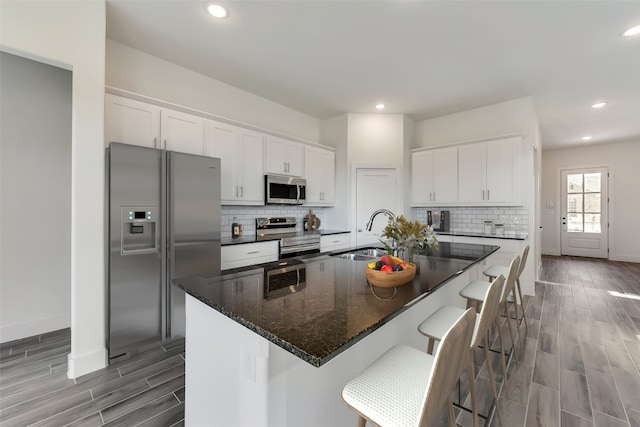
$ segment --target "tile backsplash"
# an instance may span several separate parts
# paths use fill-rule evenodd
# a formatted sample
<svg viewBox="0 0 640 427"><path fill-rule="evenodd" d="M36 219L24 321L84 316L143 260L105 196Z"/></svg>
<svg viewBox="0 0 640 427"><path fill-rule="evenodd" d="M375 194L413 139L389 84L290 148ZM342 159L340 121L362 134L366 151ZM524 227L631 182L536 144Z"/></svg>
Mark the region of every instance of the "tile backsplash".
<svg viewBox="0 0 640 427"><path fill-rule="evenodd" d="M527 207L454 207L450 208L416 208L416 219L422 222L427 223L427 210L448 210L450 213L450 225L451 231L470 232L477 232L482 233L484 230L484 220L490 220L496 223L504 223L505 231L522 232L527 232L529 225L529 215Z"/></svg>
<svg viewBox="0 0 640 427"><path fill-rule="evenodd" d="M222 206L221 211L221 232L223 238L231 236L232 223L238 223L242 225L243 235L255 234L255 219L259 217L276 217L291 216L297 218L297 230L301 231L303 227L303 217L308 214L311 208L314 215L319 218L322 224L323 218L324 208L314 207L312 208L300 206L290 206L270 205L268 206Z"/></svg>

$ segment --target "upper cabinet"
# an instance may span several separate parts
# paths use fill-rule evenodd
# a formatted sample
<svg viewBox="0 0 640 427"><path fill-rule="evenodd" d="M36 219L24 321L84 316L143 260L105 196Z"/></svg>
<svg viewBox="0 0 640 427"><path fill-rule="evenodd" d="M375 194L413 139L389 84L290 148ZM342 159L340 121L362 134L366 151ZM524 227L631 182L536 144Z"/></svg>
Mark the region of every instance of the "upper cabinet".
<svg viewBox="0 0 640 427"><path fill-rule="evenodd" d="M201 117L180 112L111 94L105 94L105 143L118 142L155 148L164 148L170 150L199 155L203 154L203 133L204 125Z"/></svg>
<svg viewBox="0 0 640 427"><path fill-rule="evenodd" d="M305 164L304 168L307 185L306 190L306 204L316 206L335 205L335 154L333 151L311 146L306 146L304 151L305 155Z"/></svg>
<svg viewBox="0 0 640 427"><path fill-rule="evenodd" d="M265 174L276 174L294 176L299 177L303 177L304 153L304 146L299 143L282 138L273 136L267 136L266 141L266 150L264 158L264 170Z"/></svg>
<svg viewBox="0 0 640 427"><path fill-rule="evenodd" d="M458 200L458 147L446 148L413 152L411 169L412 173L411 187L412 201L412 206L439 205L456 204Z"/></svg>
<svg viewBox="0 0 640 427"><path fill-rule="evenodd" d="M516 137L465 145L459 147L459 202L464 203L496 204L517 203L519 198L518 189L518 174L519 144L520 138Z"/></svg>
<svg viewBox="0 0 640 427"><path fill-rule="evenodd" d="M221 178L222 182L221 201L223 205L264 205L264 172L263 168L264 148L264 135L260 133L232 125L211 120L206 120L206 136L203 154L221 159Z"/></svg>

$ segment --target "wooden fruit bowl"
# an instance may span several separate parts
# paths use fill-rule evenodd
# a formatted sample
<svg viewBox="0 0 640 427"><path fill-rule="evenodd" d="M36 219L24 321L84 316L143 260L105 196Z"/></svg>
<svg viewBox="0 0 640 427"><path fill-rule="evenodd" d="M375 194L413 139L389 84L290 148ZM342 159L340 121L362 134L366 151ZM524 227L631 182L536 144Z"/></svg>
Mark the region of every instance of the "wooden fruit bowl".
<svg viewBox="0 0 640 427"><path fill-rule="evenodd" d="M413 263L406 263L411 267L401 271L387 272L366 268L366 277L371 285L384 288L395 287L403 285L411 281L416 276L416 265Z"/></svg>

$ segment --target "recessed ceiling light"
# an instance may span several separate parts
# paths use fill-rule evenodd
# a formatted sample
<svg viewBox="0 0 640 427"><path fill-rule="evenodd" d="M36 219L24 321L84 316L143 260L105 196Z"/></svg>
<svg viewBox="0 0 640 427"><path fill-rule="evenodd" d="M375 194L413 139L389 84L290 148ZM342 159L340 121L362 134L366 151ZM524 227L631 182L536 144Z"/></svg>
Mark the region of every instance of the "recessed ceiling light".
<svg viewBox="0 0 640 427"><path fill-rule="evenodd" d="M387 106L384 104L380 103L375 106L376 109L381 110L385 108Z"/></svg>
<svg viewBox="0 0 640 427"><path fill-rule="evenodd" d="M598 102L594 103L591 106L592 108L597 109L604 107L606 104L607 106L607 102L603 101Z"/></svg>
<svg viewBox="0 0 640 427"><path fill-rule="evenodd" d="M627 30L623 33L623 36L628 37L640 34L640 25L636 26L635 26Z"/></svg>
<svg viewBox="0 0 640 427"><path fill-rule="evenodd" d="M583 141L587 141L592 139L592 136L583 136L582 139Z"/></svg>
<svg viewBox="0 0 640 427"><path fill-rule="evenodd" d="M219 4L215 3L207 3L206 7L208 12L213 16L217 18L224 18L228 16L228 12L227 12L226 8Z"/></svg>

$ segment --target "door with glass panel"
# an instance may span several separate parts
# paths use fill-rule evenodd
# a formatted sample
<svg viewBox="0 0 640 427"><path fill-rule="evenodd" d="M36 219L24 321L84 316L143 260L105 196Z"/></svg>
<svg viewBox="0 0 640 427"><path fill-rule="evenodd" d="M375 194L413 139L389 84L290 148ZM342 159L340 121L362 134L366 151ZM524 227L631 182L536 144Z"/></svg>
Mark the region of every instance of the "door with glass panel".
<svg viewBox="0 0 640 427"><path fill-rule="evenodd" d="M608 173L607 168L590 168L586 169L562 170L562 190L561 255L568 255L601 258L608 258Z"/></svg>

